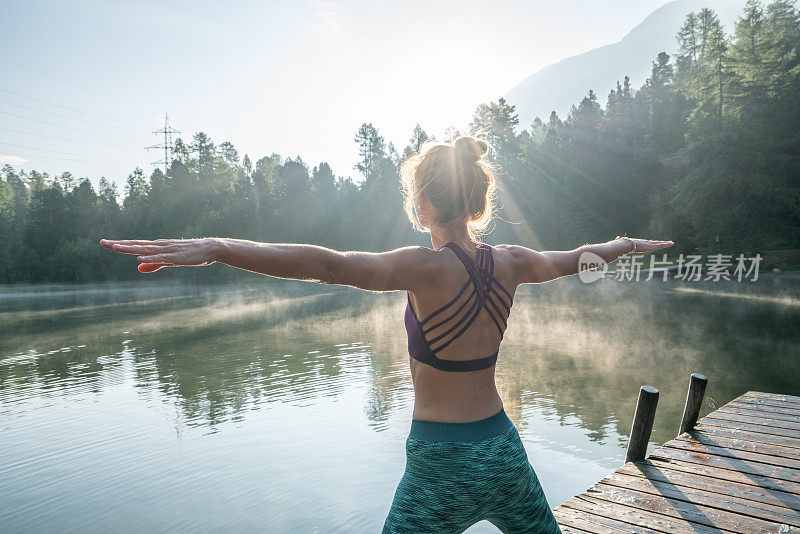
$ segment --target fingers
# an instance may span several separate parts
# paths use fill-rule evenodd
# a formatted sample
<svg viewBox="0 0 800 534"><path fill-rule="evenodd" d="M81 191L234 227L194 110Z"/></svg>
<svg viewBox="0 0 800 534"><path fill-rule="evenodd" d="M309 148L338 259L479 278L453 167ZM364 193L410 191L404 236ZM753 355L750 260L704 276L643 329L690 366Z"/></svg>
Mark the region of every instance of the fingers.
<svg viewBox="0 0 800 534"><path fill-rule="evenodd" d="M154 263L173 264L178 262L177 254L152 254L150 255L142 255L137 257L137 260L141 263Z"/></svg>
<svg viewBox="0 0 800 534"><path fill-rule="evenodd" d="M141 240L117 240L101 239L100 244L104 247L120 253L129 254L138 254L138 259L140 263L137 268L140 273L152 273L164 267L173 267L177 258L176 252L180 249L176 244L187 240L175 239Z"/></svg>
<svg viewBox="0 0 800 534"><path fill-rule="evenodd" d="M117 240L101 239L100 243L103 247L111 249L116 245L129 246L160 246L177 243L178 242L185 241L180 239L168 239L146 240Z"/></svg>
<svg viewBox="0 0 800 534"><path fill-rule="evenodd" d="M657 248L660 249L670 247L674 245L674 241L655 241L654 243Z"/></svg>
<svg viewBox="0 0 800 534"><path fill-rule="evenodd" d="M654 240L635 238L630 238L635 245L634 253L646 253L670 247L676 244L671 240Z"/></svg>
<svg viewBox="0 0 800 534"><path fill-rule="evenodd" d="M117 252L125 254L147 254L153 252L153 248L145 246L125 245L115 244L110 248Z"/></svg>
<svg viewBox="0 0 800 534"><path fill-rule="evenodd" d="M174 252L178 249L173 245L166 244L164 245L125 245L115 244L111 247L114 251L127 254L141 254L145 255L150 254L168 252Z"/></svg>
<svg viewBox="0 0 800 534"><path fill-rule="evenodd" d="M163 267L167 267L171 266L170 264L160 263L141 263L138 267L138 271L144 274L155 272Z"/></svg>

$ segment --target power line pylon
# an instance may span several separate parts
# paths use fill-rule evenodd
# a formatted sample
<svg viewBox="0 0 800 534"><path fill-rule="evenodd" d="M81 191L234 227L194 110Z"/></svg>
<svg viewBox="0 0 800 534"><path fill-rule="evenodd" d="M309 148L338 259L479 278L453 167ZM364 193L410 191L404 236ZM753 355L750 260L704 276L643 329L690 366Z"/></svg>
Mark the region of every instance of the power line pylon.
<svg viewBox="0 0 800 534"><path fill-rule="evenodd" d="M152 132L157 135L163 135L163 143L146 147L146 149L164 149L164 159L153 163L153 165L164 165L164 174L166 174L172 162L173 143L172 138L173 134L178 134L181 132L173 128L169 125L168 113L165 117L165 122L163 128Z"/></svg>

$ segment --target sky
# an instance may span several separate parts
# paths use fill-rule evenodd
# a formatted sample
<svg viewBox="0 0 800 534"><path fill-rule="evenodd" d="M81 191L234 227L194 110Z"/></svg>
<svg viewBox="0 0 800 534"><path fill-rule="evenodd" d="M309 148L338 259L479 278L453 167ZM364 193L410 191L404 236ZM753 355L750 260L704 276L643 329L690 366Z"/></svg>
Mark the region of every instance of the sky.
<svg viewBox="0 0 800 534"><path fill-rule="evenodd" d="M273 152L289 158L300 155L309 166L328 161L337 176L356 176L357 148L352 138L361 123L370 122L401 152L417 122L430 134L441 137L448 125L464 131L476 106L496 99L537 70L565 58L618 40L666 0L407 1L403 2L318 0L252 1L75 0L71 1L1 0L0 5L0 164L91 178L95 184L102 175L120 185L137 165L149 174L164 152L144 148L163 142L153 131L163 126L165 114L184 140L203 130L217 143L228 141L254 161Z"/></svg>

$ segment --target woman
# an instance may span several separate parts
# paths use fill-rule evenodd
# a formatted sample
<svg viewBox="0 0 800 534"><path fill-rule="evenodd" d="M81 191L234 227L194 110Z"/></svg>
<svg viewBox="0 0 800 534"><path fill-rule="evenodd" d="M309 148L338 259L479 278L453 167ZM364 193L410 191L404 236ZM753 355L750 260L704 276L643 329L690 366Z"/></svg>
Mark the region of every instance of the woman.
<svg viewBox="0 0 800 534"><path fill-rule="evenodd" d="M579 255L590 251L609 263L626 253L651 251L673 245L671 241L619 238L603 244L585 245L569 252L539 252L517 245L488 246L476 239L492 220L495 179L485 157L488 147L483 140L462 136L452 144L427 144L400 169L406 212L417 229L430 231L433 248L406 247L383 253L339 252L313 245L291 244L268 244L221 238L147 241L101 241L102 245L118 252L138 255L140 273L148 273L171 266L203 266L218 262L270 276L352 286L371 291L406 291L408 296L405 318L415 398L411 431L406 443L407 463L384 526L384 532L456 533L485 518L507 533L560 532L513 423L505 413L494 380L494 368L517 286L527 283L541 283L578 272Z"/></svg>

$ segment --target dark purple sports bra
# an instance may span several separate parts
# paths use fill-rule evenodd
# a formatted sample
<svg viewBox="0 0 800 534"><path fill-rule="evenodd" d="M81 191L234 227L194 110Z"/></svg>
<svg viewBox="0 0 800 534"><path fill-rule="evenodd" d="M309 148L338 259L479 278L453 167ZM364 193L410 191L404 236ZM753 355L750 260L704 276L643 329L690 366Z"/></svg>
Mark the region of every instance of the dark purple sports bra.
<svg viewBox="0 0 800 534"><path fill-rule="evenodd" d="M423 320L419 321L408 299L404 318L408 339L408 350L411 357L421 362L443 371L465 372L489 368L496 363L498 352L490 356L468 360L454 360L437 358L437 354L465 332L480 314L485 309L499 330L502 339L513 300L512 296L493 275L494 265L491 246L483 244L478 245L477 262L457 244L449 242L443 246L450 248L463 263L468 273L469 278L454 299L431 314ZM454 308L471 286L471 292L451 314L444 313ZM438 316L439 320L432 324L432 320ZM430 340L428 335L437 330ZM447 328L441 328L449 324Z"/></svg>

